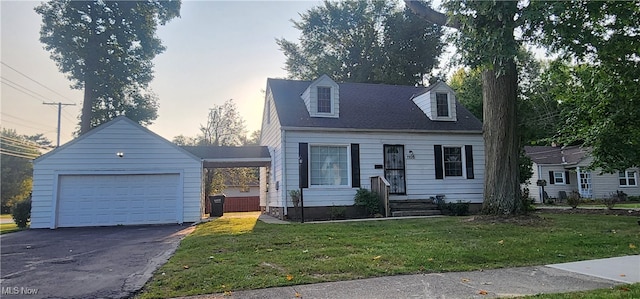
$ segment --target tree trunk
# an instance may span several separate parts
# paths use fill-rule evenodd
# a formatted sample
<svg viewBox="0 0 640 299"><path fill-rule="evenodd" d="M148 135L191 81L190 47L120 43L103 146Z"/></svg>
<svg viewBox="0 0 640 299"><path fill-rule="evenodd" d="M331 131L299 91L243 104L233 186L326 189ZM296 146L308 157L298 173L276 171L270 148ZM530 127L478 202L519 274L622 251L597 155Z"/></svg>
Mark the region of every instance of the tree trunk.
<svg viewBox="0 0 640 299"><path fill-rule="evenodd" d="M497 66L490 70L482 71L483 89L483 133L485 144L485 182L483 210L483 214L502 215L518 214L522 212L522 202L520 198L519 173L518 169L519 143L516 128L517 71L515 63L512 59L504 65L502 74L497 73Z"/></svg>
<svg viewBox="0 0 640 299"><path fill-rule="evenodd" d="M90 28L88 33L86 51L84 59L85 61L84 84L84 94L80 126L80 135L84 134L91 130L91 124L93 109L93 103L95 99L96 72L98 64L97 57L98 47L95 32L95 28ZM95 9L95 7L89 7L89 13L92 20L98 20L97 19ZM96 22L94 21L90 26L96 26Z"/></svg>

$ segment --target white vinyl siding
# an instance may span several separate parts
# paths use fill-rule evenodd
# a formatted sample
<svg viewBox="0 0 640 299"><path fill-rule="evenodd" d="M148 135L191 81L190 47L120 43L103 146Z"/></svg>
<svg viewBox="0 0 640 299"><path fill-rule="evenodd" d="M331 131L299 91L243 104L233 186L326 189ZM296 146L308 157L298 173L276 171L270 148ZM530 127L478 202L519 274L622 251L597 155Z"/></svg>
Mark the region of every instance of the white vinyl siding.
<svg viewBox="0 0 640 299"><path fill-rule="evenodd" d="M62 146L57 150L36 160L34 164L34 181L32 199L32 205L31 228L46 228L55 227L56 211L56 205L58 200L59 177L65 175L127 175L165 173L179 174L181 182L181 196L180 209L177 213L175 222L193 222L201 220L202 183L201 176L202 164L199 159L187 153L176 146L127 119L123 118L97 128L82 137ZM122 152L125 156L117 157L116 152Z"/></svg>
<svg viewBox="0 0 640 299"><path fill-rule="evenodd" d="M286 189L284 193L282 188L276 188L282 181L282 137L280 123L274 104L274 102L270 87L267 87L265 106L265 113L270 112L270 121L268 124L265 120L269 118L263 115L263 121L261 129L261 134L260 145L268 147L272 162L270 168L260 167L260 206L265 207L275 206L276 207L281 207L286 195Z"/></svg>
<svg viewBox="0 0 640 299"><path fill-rule="evenodd" d="M299 183L298 169L299 165L298 160L299 143L318 144L359 144L360 162L360 182L362 188L370 188L370 176L384 176L384 169L376 169L375 165L384 165L384 144L404 145L405 152L413 151L415 159L406 160L405 170L406 174L406 195L394 195L391 199L426 199L437 194L445 194L447 201L463 200L481 204L483 195L484 167L484 148L481 134L393 133L339 132L297 131L286 131L285 163L286 186L280 186L283 190L298 189ZM435 179L433 147L437 144L454 144L457 143L468 144L473 146L475 180L453 180L445 184ZM341 205L351 205L355 202L353 198L358 188L352 188L349 183L347 186L312 186L304 191L304 202L306 207Z"/></svg>

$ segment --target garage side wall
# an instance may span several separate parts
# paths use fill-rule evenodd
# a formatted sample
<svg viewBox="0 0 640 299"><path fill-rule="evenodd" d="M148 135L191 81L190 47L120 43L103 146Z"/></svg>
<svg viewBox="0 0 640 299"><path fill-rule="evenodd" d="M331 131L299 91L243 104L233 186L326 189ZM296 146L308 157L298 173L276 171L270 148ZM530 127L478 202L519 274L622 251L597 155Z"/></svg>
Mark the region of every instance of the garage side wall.
<svg viewBox="0 0 640 299"><path fill-rule="evenodd" d="M124 118L120 118L106 124L38 159L34 163L34 170L32 200L31 228L56 228L56 224L59 177L66 175L113 175L169 173L179 174L182 193L177 192L178 201L176 215L176 222L194 222L200 220L202 191L201 177L202 165L200 160L183 151L157 135ZM123 153L121 158L117 153Z"/></svg>

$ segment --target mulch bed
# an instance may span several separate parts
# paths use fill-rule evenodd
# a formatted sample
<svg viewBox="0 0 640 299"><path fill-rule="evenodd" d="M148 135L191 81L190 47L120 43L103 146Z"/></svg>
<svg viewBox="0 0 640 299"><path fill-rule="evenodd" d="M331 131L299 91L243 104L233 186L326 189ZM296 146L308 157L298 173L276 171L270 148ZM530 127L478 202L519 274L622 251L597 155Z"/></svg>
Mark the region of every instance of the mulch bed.
<svg viewBox="0 0 640 299"><path fill-rule="evenodd" d="M491 224L500 223L506 223L524 226L544 226L549 224L548 220L538 214L574 214L597 215L607 215L630 216L640 217L640 210L628 209L587 209L577 207L579 208L573 209L543 208L539 208L533 213L527 215L507 216L483 215L475 215L462 221L468 222L487 223Z"/></svg>
<svg viewBox="0 0 640 299"><path fill-rule="evenodd" d="M629 216L633 216L640 217L640 210L635 209L614 209L587 209L579 207L575 209L561 209L541 208L537 209L535 213L560 214L577 214L600 215L608 215Z"/></svg>

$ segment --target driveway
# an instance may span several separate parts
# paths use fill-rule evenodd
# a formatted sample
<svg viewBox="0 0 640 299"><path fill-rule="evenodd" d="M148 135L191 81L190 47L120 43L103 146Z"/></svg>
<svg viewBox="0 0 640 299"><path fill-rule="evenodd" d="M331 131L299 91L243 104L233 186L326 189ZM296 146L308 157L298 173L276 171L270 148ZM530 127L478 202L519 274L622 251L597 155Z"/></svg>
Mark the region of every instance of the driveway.
<svg viewBox="0 0 640 299"><path fill-rule="evenodd" d="M28 294L27 298L120 298L129 297L143 286L157 268L168 260L178 246L181 239L193 230L193 227L176 225L160 225L156 226L129 226L111 227L69 228L53 230L41 229L23 231L0 236L1 258L0 271L0 285L2 292L2 298L23 298Z"/></svg>

